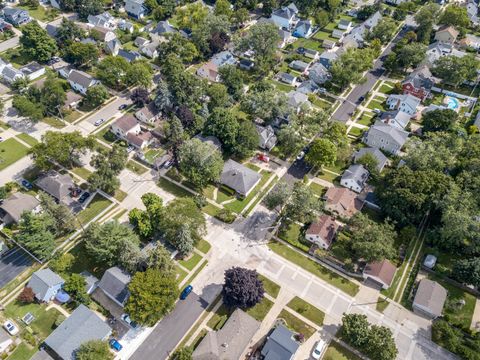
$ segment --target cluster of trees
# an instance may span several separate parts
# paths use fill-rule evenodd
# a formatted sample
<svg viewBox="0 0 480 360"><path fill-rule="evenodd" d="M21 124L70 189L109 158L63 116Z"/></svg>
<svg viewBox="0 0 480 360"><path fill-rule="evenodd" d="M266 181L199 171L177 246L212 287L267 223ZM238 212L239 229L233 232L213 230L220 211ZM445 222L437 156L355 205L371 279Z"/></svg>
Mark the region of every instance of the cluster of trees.
<svg viewBox="0 0 480 360"><path fill-rule="evenodd" d="M99 189L111 195L113 195L120 186L120 182L118 176L125 167L128 160L128 155L127 151L124 147L117 144L114 144L110 150L99 149L98 153L93 156L90 165L94 167L95 171L89 176L88 181L92 189Z"/></svg>
<svg viewBox="0 0 480 360"><path fill-rule="evenodd" d="M206 230L206 222L203 214L192 199L188 198L180 198L173 200L163 207L163 200L156 195L151 193L142 195L142 200L147 210L140 210L136 208L130 211L129 216L130 223L134 226L135 231L143 238L150 239L156 235L161 234L165 240L177 249L184 256L192 252L195 245L202 237Z"/></svg>
<svg viewBox="0 0 480 360"><path fill-rule="evenodd" d="M366 315L360 314L344 314L342 320L342 338L351 345L359 350L373 360L387 360L396 358L398 351L395 344L392 331L388 328L383 326L373 325L369 323Z"/></svg>
<svg viewBox="0 0 480 360"><path fill-rule="evenodd" d="M96 74L99 80L101 80L105 85L114 89L121 90L128 86L141 86L147 88L151 85L153 74L153 69L146 61L138 60L130 63L124 58L117 56L107 56L98 64Z"/></svg>
<svg viewBox="0 0 480 360"><path fill-rule="evenodd" d="M20 43L22 46L22 51L27 57L40 62L46 62L57 52L58 48L54 39L48 35L47 31L40 26L35 20L22 27L22 34L20 38Z"/></svg>
<svg viewBox="0 0 480 360"><path fill-rule="evenodd" d="M377 39L383 44L387 44L392 39L396 32L398 27L396 21L391 18L385 17L369 32L368 37L370 40Z"/></svg>
<svg viewBox="0 0 480 360"><path fill-rule="evenodd" d="M477 60L474 54L469 54L463 57L449 56L444 56L438 59L434 64L432 71L434 75L442 79L446 83L456 87L465 82L466 81L475 81L477 77L477 73L480 68L480 61Z"/></svg>
<svg viewBox="0 0 480 360"><path fill-rule="evenodd" d="M89 15L96 15L100 14L103 10L103 3L96 0L60 0L59 2L62 10L66 12L76 12L81 20L86 20Z"/></svg>
<svg viewBox="0 0 480 360"><path fill-rule="evenodd" d="M427 46L423 43L419 41L419 34L412 31L410 31L395 45L394 49L387 57L384 63L385 68L391 71L405 71L411 67L415 67L421 63L424 59L427 51Z"/></svg>
<svg viewBox="0 0 480 360"><path fill-rule="evenodd" d="M472 336L468 335L457 328L453 327L444 319L440 319L433 322L432 327L432 340L453 353L457 354L463 359L476 360L480 359L479 351L480 345L480 338L478 333Z"/></svg>
<svg viewBox="0 0 480 360"><path fill-rule="evenodd" d="M337 122L326 122L325 118L326 125L323 128L322 133L322 137L314 140L311 145L310 149L305 158L306 162L320 169L324 166L332 166L338 160L345 160L348 155L349 157L349 144L346 132L346 128L345 125Z"/></svg>
<svg viewBox="0 0 480 360"><path fill-rule="evenodd" d="M350 84L357 84L361 82L364 72L372 68L374 59L379 55L377 48L373 48L376 42L374 39L371 46L367 48L350 48L340 56L340 58L334 61L330 70L332 77L332 82L337 85L342 89L346 88Z"/></svg>

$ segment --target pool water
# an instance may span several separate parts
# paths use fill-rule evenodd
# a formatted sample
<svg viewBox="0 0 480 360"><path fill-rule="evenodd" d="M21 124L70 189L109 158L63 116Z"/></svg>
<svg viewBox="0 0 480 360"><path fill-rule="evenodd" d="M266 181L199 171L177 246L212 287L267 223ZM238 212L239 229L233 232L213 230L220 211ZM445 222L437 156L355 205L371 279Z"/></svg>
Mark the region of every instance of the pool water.
<svg viewBox="0 0 480 360"><path fill-rule="evenodd" d="M453 110L454 110L458 109L460 105L458 100L455 98L451 97L447 97L446 100L447 108Z"/></svg>

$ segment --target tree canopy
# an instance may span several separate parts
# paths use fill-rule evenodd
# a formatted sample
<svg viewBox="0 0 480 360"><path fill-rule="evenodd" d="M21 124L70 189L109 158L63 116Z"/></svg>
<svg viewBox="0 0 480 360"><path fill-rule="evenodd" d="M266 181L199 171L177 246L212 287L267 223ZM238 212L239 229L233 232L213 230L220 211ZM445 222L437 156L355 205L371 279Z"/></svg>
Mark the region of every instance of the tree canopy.
<svg viewBox="0 0 480 360"><path fill-rule="evenodd" d="M40 62L46 62L58 51L57 45L54 39L48 35L47 31L40 26L37 21L32 21L22 27L22 34L20 38L20 43L22 46L22 50L27 56Z"/></svg>
<svg viewBox="0 0 480 360"><path fill-rule="evenodd" d="M80 347L75 355L77 360L114 360L114 355L110 350L107 342L99 340L91 340L80 345Z"/></svg>
<svg viewBox="0 0 480 360"><path fill-rule="evenodd" d="M262 281L260 280L256 271L239 267L233 267L225 271L224 283L222 292L223 296L223 301L226 306L232 308L239 307L244 309L249 308L254 306L262 300L264 296L264 289Z"/></svg>

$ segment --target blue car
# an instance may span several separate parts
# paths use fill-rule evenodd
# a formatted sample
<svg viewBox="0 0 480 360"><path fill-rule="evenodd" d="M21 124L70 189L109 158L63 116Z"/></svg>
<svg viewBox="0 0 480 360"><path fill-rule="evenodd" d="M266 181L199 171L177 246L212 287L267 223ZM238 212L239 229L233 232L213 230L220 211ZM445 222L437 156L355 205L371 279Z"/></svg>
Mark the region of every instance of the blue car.
<svg viewBox="0 0 480 360"><path fill-rule="evenodd" d="M21 185L28 190L31 190L33 187L33 185L27 180L24 179L21 181Z"/></svg>
<svg viewBox="0 0 480 360"><path fill-rule="evenodd" d="M118 352L122 350L123 346L115 339L111 339L109 342L110 347L116 351Z"/></svg>
<svg viewBox="0 0 480 360"><path fill-rule="evenodd" d="M182 300L185 300L192 291L193 290L193 286L192 285L188 285L182 292L180 296L181 301Z"/></svg>
<svg viewBox="0 0 480 360"><path fill-rule="evenodd" d="M88 192L84 192L79 198L79 200L78 198L79 203L83 204L90 196L90 193Z"/></svg>

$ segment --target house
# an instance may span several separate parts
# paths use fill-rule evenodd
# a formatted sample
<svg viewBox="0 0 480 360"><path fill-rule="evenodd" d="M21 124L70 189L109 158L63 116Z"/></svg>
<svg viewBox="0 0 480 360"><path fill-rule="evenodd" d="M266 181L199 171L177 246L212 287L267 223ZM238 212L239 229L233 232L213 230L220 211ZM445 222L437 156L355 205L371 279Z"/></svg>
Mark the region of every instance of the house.
<svg viewBox="0 0 480 360"><path fill-rule="evenodd" d="M141 130L140 125L134 117L130 114L125 114L114 122L111 126L111 130L117 137L125 140L128 133L140 134Z"/></svg>
<svg viewBox="0 0 480 360"><path fill-rule="evenodd" d="M314 63L310 68L308 72L308 75L309 79L313 80L316 84L321 85L322 85L331 79L332 77L328 69L321 63Z"/></svg>
<svg viewBox="0 0 480 360"><path fill-rule="evenodd" d="M3 328L1 329L0 330L0 355L6 352L10 346L11 345L13 344L13 340L12 339Z"/></svg>
<svg viewBox="0 0 480 360"><path fill-rule="evenodd" d="M220 141L217 137L213 136L202 136L202 134L197 134L197 135L193 137L201 141L202 142L210 145L215 149L221 152L222 145Z"/></svg>
<svg viewBox="0 0 480 360"><path fill-rule="evenodd" d="M241 59L238 64L241 69L248 71L252 70L254 67L254 63L252 60L246 59Z"/></svg>
<svg viewBox="0 0 480 360"><path fill-rule="evenodd" d="M272 12L271 18L272 22L280 28L291 29L294 27L297 21L298 8L292 3L289 6L283 7Z"/></svg>
<svg viewBox="0 0 480 360"><path fill-rule="evenodd" d="M145 16L147 12L147 8L144 4L144 0L125 0L125 10L127 14L137 19L141 19Z"/></svg>
<svg viewBox="0 0 480 360"><path fill-rule="evenodd" d="M87 19L88 23L92 26L95 27L99 27L111 30L115 30L117 28L117 24L116 20L110 13L106 12L103 13L98 15L89 15Z"/></svg>
<svg viewBox="0 0 480 360"><path fill-rule="evenodd" d="M363 24L368 30L372 30L379 22L382 18L380 11L377 11L368 18Z"/></svg>
<svg viewBox="0 0 480 360"><path fill-rule="evenodd" d="M66 98L64 104L64 108L71 109L75 109L82 100L83 98L84 97L77 93L76 93L73 91L69 90L66 94Z"/></svg>
<svg viewBox="0 0 480 360"><path fill-rule="evenodd" d="M277 138L271 125L264 127L259 125L255 125L259 136L259 147L262 149L270 151L275 146L277 142Z"/></svg>
<svg viewBox="0 0 480 360"><path fill-rule="evenodd" d="M135 116L138 120L147 124L152 124L161 117L161 113L156 107L154 102L153 101L146 105L140 109L135 113Z"/></svg>
<svg viewBox="0 0 480 360"><path fill-rule="evenodd" d="M110 55L117 56L120 49L121 49L121 45L120 41L116 38L105 43L104 49L106 53Z"/></svg>
<svg viewBox="0 0 480 360"><path fill-rule="evenodd" d="M255 187L259 183L261 179L261 175L255 171L233 160L229 159L229 160L225 162L221 175L220 179L220 183L236 191L236 193L242 197L246 197Z"/></svg>
<svg viewBox="0 0 480 360"><path fill-rule="evenodd" d="M325 68L330 69L331 65L332 67L333 62L339 58L339 54L338 56L337 52L329 51L325 51L320 55L319 60L320 64L322 64Z"/></svg>
<svg viewBox="0 0 480 360"><path fill-rule="evenodd" d="M96 288L97 288L99 280L93 275L89 272L85 270L79 274L84 278L85 282L85 290L88 295L91 295Z"/></svg>
<svg viewBox="0 0 480 360"><path fill-rule="evenodd" d="M459 34L459 30L458 32L453 26L442 26L435 34L434 40L437 41L444 43L448 43L453 44L456 40Z"/></svg>
<svg viewBox="0 0 480 360"><path fill-rule="evenodd" d="M359 199L355 192L345 188L331 187L327 191L324 197L326 202L325 205L325 209L331 213L335 215L339 216L343 218L349 218L354 215L361 210L363 206L363 202Z"/></svg>
<svg viewBox="0 0 480 360"><path fill-rule="evenodd" d="M420 99L410 94L401 94L403 95L391 94L387 99L386 103L387 107L391 110L399 110L405 112L411 116L415 115L417 111L417 107L420 105L421 101Z"/></svg>
<svg viewBox="0 0 480 360"><path fill-rule="evenodd" d="M116 34L112 30L105 28L97 26L96 26L92 28L90 32L92 37L93 37L98 40L104 42L108 42L112 40L116 39Z"/></svg>
<svg viewBox="0 0 480 360"><path fill-rule="evenodd" d="M406 142L408 138L408 132L397 128L388 124L386 124L381 121L376 121L374 125L370 127L368 131L364 134L363 142L372 147L381 149L390 153L394 155L398 154Z"/></svg>
<svg viewBox="0 0 480 360"><path fill-rule="evenodd" d="M300 38L308 38L312 35L313 31L313 26L311 20L300 20L297 24L297 25L292 35L295 37Z"/></svg>
<svg viewBox="0 0 480 360"><path fill-rule="evenodd" d="M89 88L100 83L99 81L95 79L90 75L84 72L77 70L71 70L68 75L67 80L71 87L76 91L86 96L88 88Z"/></svg>
<svg viewBox="0 0 480 360"><path fill-rule="evenodd" d="M15 26L19 26L24 24L30 21L31 17L29 15L28 11L19 8L5 7L2 12L4 20Z"/></svg>
<svg viewBox="0 0 480 360"><path fill-rule="evenodd" d="M427 65L422 65L409 74L406 78L402 83L403 94L409 94L424 101L431 96L431 90L435 83L433 76L429 69Z"/></svg>
<svg viewBox="0 0 480 360"><path fill-rule="evenodd" d="M160 42L166 41L166 35L172 33L176 32L176 29L172 27L168 21L160 21L150 32L149 34L153 41Z"/></svg>
<svg viewBox="0 0 480 360"><path fill-rule="evenodd" d="M434 319L442 315L442 311L447 297L447 290L438 283L427 278L423 278L420 282L415 295L412 306L413 310L415 313L426 317L430 319Z"/></svg>
<svg viewBox="0 0 480 360"><path fill-rule="evenodd" d="M145 45L140 48L140 52L147 57L153 59L158 57L158 47L159 43L155 42L151 42Z"/></svg>
<svg viewBox="0 0 480 360"><path fill-rule="evenodd" d="M337 25L339 29L347 31L347 32L351 30L352 26L352 22L349 20L345 19L341 19Z"/></svg>
<svg viewBox="0 0 480 360"><path fill-rule="evenodd" d="M278 32L280 39L279 43L278 44L278 48L282 49L283 48L294 40L294 39L289 31L281 29L279 29Z"/></svg>
<svg viewBox="0 0 480 360"><path fill-rule="evenodd" d="M135 29L134 25L130 22L124 19L121 19L118 23L118 28L127 33L133 33Z"/></svg>
<svg viewBox="0 0 480 360"><path fill-rule="evenodd" d="M197 71L197 75L210 81L215 82L220 82L219 69L221 66L230 65L236 65L236 59L231 52L227 51L222 51L211 58L207 63L200 67Z"/></svg>
<svg viewBox="0 0 480 360"><path fill-rule="evenodd" d="M311 49L305 48L304 51L304 56L311 59L316 60L319 58L319 54L320 55L318 51Z"/></svg>
<svg viewBox="0 0 480 360"><path fill-rule="evenodd" d="M142 57L140 53L135 51L128 51L123 49L119 49L118 54L118 56L122 57L130 63L141 59Z"/></svg>
<svg viewBox="0 0 480 360"><path fill-rule="evenodd" d="M363 278L381 286L382 289L388 289L392 283L395 274L397 269L387 258L382 261L368 263L365 267L363 273Z"/></svg>
<svg viewBox="0 0 480 360"><path fill-rule="evenodd" d="M26 77L31 81L36 79L44 75L46 71L45 67L36 62L32 62L20 68L20 70L24 75Z"/></svg>
<svg viewBox="0 0 480 360"><path fill-rule="evenodd" d="M45 192L53 197L60 202L65 203L70 203L70 191L76 187L70 175L66 174L61 174L54 171L41 177L35 181L35 185Z"/></svg>
<svg viewBox="0 0 480 360"><path fill-rule="evenodd" d="M438 59L445 56L451 56L462 57L466 55L466 53L462 51L455 49L451 43L446 43L437 41L429 45L426 52L426 57L422 64L426 65L433 66Z"/></svg>
<svg viewBox="0 0 480 360"><path fill-rule="evenodd" d="M50 37L56 38L59 28L59 26L51 24L47 24L45 29Z"/></svg>
<svg viewBox="0 0 480 360"><path fill-rule="evenodd" d="M140 36L137 36L134 41L134 45L138 47L139 48L149 43L150 41L150 40Z"/></svg>
<svg viewBox="0 0 480 360"><path fill-rule="evenodd" d="M39 210L40 202L33 196L19 192L18 192L11 195L1 203L0 208L0 218L3 223L7 225L14 223L19 223L21 216L24 212L29 212Z"/></svg>
<svg viewBox="0 0 480 360"><path fill-rule="evenodd" d="M10 30L12 29L12 25L4 20L5 19L0 19L0 32L2 33L8 30Z"/></svg>
<svg viewBox="0 0 480 360"><path fill-rule="evenodd" d="M223 360L240 359L248 346L251 339L260 328L260 323L248 314L242 310L237 308L230 316L221 329L217 331L209 331L195 349L192 355L192 360L201 360L212 359Z"/></svg>
<svg viewBox="0 0 480 360"><path fill-rule="evenodd" d="M3 80L9 84L11 84L20 79L24 77L24 74L19 70L15 68L10 64L6 64L8 65L4 66L1 72L1 76Z"/></svg>
<svg viewBox="0 0 480 360"><path fill-rule="evenodd" d="M45 339L44 343L59 359L66 360L75 360L75 354L82 343L93 340L97 340L106 341L110 336L112 332L111 328L94 312L82 304L75 309L69 317L65 320Z"/></svg>
<svg viewBox="0 0 480 360"><path fill-rule="evenodd" d="M467 10L467 14L472 24L472 25L476 26L479 25L480 21L478 15L478 5L475 1L471 0L467 2L466 8Z"/></svg>
<svg viewBox="0 0 480 360"><path fill-rule="evenodd" d="M33 273L31 278L26 286L32 289L36 299L40 302L48 302L54 299L54 298L60 290L65 282L64 279L48 268L44 268Z"/></svg>
<svg viewBox="0 0 480 360"><path fill-rule="evenodd" d="M61 5L60 0L50 0L50 5L54 8L58 10L61 10Z"/></svg>
<svg viewBox="0 0 480 360"><path fill-rule="evenodd" d="M288 93L287 94L287 104L297 112L301 110L302 107L310 108L313 106L312 105L308 99L307 95L301 92L294 90L293 90Z"/></svg>
<svg viewBox="0 0 480 360"><path fill-rule="evenodd" d="M291 74L283 72L281 72L277 74L277 76L278 80L289 85L290 85L294 86L297 80L297 77Z"/></svg>
<svg viewBox="0 0 480 360"><path fill-rule="evenodd" d="M350 166L347 170L345 170L341 177L340 184L345 187L358 193L362 192L364 188L369 175L369 172L361 164L355 164Z"/></svg>
<svg viewBox="0 0 480 360"><path fill-rule="evenodd" d="M322 47L328 49L333 49L335 47L336 43L335 41L328 39L324 39L322 43Z"/></svg>
<svg viewBox="0 0 480 360"><path fill-rule="evenodd" d="M297 87L297 91L302 93L306 95L318 92L318 91L320 87L312 80L306 80L308 81L304 81Z"/></svg>
<svg viewBox="0 0 480 360"><path fill-rule="evenodd" d="M299 343L294 340L294 333L293 333L283 325L278 325L268 337L267 335L267 340L261 351L261 355L263 360L293 360L295 354L299 347Z"/></svg>
<svg viewBox="0 0 480 360"><path fill-rule="evenodd" d="M331 34L331 37L338 39L342 40L341 39L345 36L346 32L345 30L338 29L334 29Z"/></svg>
<svg viewBox="0 0 480 360"><path fill-rule="evenodd" d="M364 156L368 154L371 154L377 161L377 169L380 173L388 162L388 158L377 148L368 147L364 147L355 152L353 156L354 162L356 162Z"/></svg>
<svg viewBox="0 0 480 360"><path fill-rule="evenodd" d="M312 223L306 231L305 235L305 239L315 244L321 248L327 250L332 243L336 235L339 225L335 221L335 219L327 215L323 214L317 220Z"/></svg>
<svg viewBox="0 0 480 360"><path fill-rule="evenodd" d="M130 295L128 288L128 285L131 280L131 276L127 273L117 267L113 267L106 270L100 281L98 283L96 288L92 293L92 298L110 312L115 318L120 318L124 311L124 307Z"/></svg>
<svg viewBox="0 0 480 360"><path fill-rule="evenodd" d="M380 120L385 123L393 126L399 129L405 129L409 122L411 117L410 115L400 110L397 110L393 111L383 112L380 116Z"/></svg>
<svg viewBox="0 0 480 360"><path fill-rule="evenodd" d="M480 37L472 34L466 34L464 39L463 39L459 42L465 47L469 47L473 49L478 51L480 48Z"/></svg>
<svg viewBox="0 0 480 360"><path fill-rule="evenodd" d="M310 64L304 62L300 60L293 60L289 65L289 67L295 70L303 73L304 72L307 70Z"/></svg>

